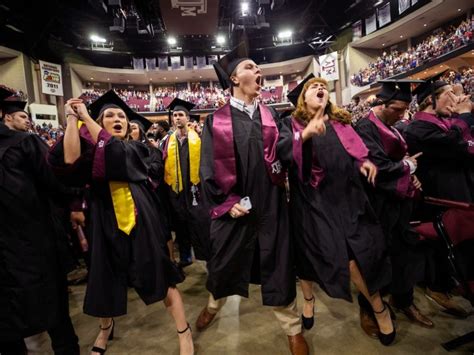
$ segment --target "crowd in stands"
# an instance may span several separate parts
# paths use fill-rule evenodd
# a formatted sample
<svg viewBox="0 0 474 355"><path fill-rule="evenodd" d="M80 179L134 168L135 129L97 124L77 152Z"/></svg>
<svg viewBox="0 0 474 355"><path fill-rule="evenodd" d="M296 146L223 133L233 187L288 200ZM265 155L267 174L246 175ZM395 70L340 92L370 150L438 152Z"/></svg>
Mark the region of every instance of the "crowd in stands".
<svg viewBox="0 0 474 355"><path fill-rule="evenodd" d="M176 97L196 104L195 109L215 109L219 107L221 103L227 101L231 94L217 86L211 87L195 87L192 89L178 89L175 87L160 87L155 88L153 92L154 100L151 100L150 92L146 91L121 89L114 89L117 93L131 108L141 112L148 112L152 111L157 112L164 111L171 101ZM263 87L260 101L265 104L269 104L278 103L284 101L282 95L283 87ZM88 105L106 92L106 89L89 89L84 91L81 97Z"/></svg>
<svg viewBox="0 0 474 355"><path fill-rule="evenodd" d="M34 133L38 134L45 143L50 147L52 147L60 137L64 135L64 131L62 127L56 128L54 127L50 124L43 123L42 125L36 124L38 125L32 125L31 128L31 132Z"/></svg>
<svg viewBox="0 0 474 355"><path fill-rule="evenodd" d="M405 52L394 51L390 53L385 52L367 67L362 69L351 77L351 83L356 86L364 86L381 79L383 79L408 71L426 63L433 59L450 52L473 41L474 21L463 21L458 27L450 26L445 29L441 29L431 35L415 47L411 47Z"/></svg>

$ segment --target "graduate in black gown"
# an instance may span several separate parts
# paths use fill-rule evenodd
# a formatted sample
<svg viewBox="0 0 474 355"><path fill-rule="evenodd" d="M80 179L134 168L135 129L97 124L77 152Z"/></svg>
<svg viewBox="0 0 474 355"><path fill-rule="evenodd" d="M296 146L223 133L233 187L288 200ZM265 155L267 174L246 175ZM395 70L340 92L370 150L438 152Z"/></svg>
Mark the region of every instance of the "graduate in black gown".
<svg viewBox="0 0 474 355"><path fill-rule="evenodd" d="M369 160L366 146L351 126L351 117L348 112L335 106L330 102L326 81L311 74L289 95L296 108L291 117L286 120L295 135L299 135L301 144L293 153L294 167L289 170L291 230L297 245L296 252L297 270L305 300L303 315L303 325L308 329L313 326L314 298L312 290L313 281L317 282L329 296L351 301L350 280L369 299L379 326L378 336L383 345L388 345L394 341L396 332L390 316L389 308L380 297L379 290L390 282L391 272L383 233L364 189L364 180L373 185L378 170ZM318 120L324 129L322 134L306 140L304 128Z"/></svg>
<svg viewBox="0 0 474 355"><path fill-rule="evenodd" d="M171 118L175 131L169 137L163 147L163 153L165 169L165 175L164 179L167 186L168 197L171 207L173 224L179 249L180 258L179 265L183 267L192 264L191 246L194 251L195 258L199 260L207 260L209 256L209 239L210 217L203 203L199 173L199 168L201 156L201 139L196 131L189 127L190 121L190 110L194 107L192 103L175 98L167 108L171 111Z"/></svg>
<svg viewBox="0 0 474 355"><path fill-rule="evenodd" d="M158 172L149 165L150 150L144 144L129 139L129 120L137 115L111 90L91 104L89 113L81 99L70 99L66 105L67 126L63 141L59 141L47 157L60 175L69 175L76 184L90 185L90 236L91 262L84 306L84 313L100 318L100 331L91 352L95 354L105 353L108 339L113 339L114 322L113 318L127 313L127 297L128 285L132 286L146 305L163 300L175 321L179 334L180 354L193 354L193 344L189 326L186 321L182 300L176 285L182 281L183 277L168 255L165 235L157 207L157 198L148 181L158 178L152 175ZM98 117L96 122L91 116Z"/></svg>
<svg viewBox="0 0 474 355"><path fill-rule="evenodd" d="M231 88L232 99L206 119L202 137L201 171L201 182L205 198L209 206L212 219L210 232L211 256L207 264L208 272L207 288L212 294L207 306L203 309L196 323L197 329L204 329L209 325L221 307L227 296L236 295L248 297L249 283L260 284L263 305L272 306L275 314L288 337L292 354L308 354L308 347L301 332L301 324L296 308L296 295L292 245L289 234L288 210L284 186L285 172L279 157L283 148L291 151L292 143L291 132L279 130L277 115L264 105L257 105L255 100L260 93L263 78L260 69L247 55L246 44L242 44L221 59L215 68L223 88Z"/></svg>
<svg viewBox="0 0 474 355"><path fill-rule="evenodd" d="M144 144L149 148L150 152L147 162L150 167L150 179L152 176L155 178L150 180L152 183L152 187L157 195L158 198L157 205L167 243L169 256L173 261L173 255L174 245L171 233L171 215L169 211L170 206L168 200L167 189L165 189L163 177L164 167L161 149L155 146L149 138L146 133L150 128L152 124L149 120L142 116L138 115L130 122L130 138L135 141L138 141Z"/></svg>
<svg viewBox="0 0 474 355"><path fill-rule="evenodd" d="M417 96L419 111L415 113L412 121L405 130L405 136L410 154L420 152L424 153L418 159L417 175L423 186L423 191L426 196L472 203L474 202L474 144L470 131L474 121L471 111L472 106L469 96L464 95L456 96L451 85L439 79L441 73L427 80L427 82L418 86L414 92ZM448 273L449 267L444 246L439 242L434 255L435 279L427 283L426 295L451 314L461 317L465 317L469 314L449 296L449 292L453 286ZM423 205L420 214L420 219L432 221L439 210L428 205Z"/></svg>
<svg viewBox="0 0 474 355"><path fill-rule="evenodd" d="M377 95L378 104L372 108L368 115L357 122L356 129L370 151L371 160L376 164L378 171L375 187L366 188L372 205L382 226L390 254L392 265L392 280L390 288L391 297L390 302L394 307L402 312L414 323L429 328L434 326L433 322L427 317L421 313L414 303L414 286L425 278L425 262L424 247L420 244L418 235L409 229L415 198L420 196L421 184L415 175L417 159L422 153L418 152L411 157L407 155L407 144L400 133L394 126L402 120L412 99L410 83L419 83L423 81L405 80L381 80L382 86L381 90ZM361 306L361 324L364 325L363 313L370 311L368 303L363 296L359 294L359 302Z"/></svg>
<svg viewBox="0 0 474 355"><path fill-rule="evenodd" d="M73 263L68 248L67 236L56 216L57 207L67 204L74 196L74 191L65 188L56 178L46 162L48 147L37 135L27 133L30 126L30 118L25 110L26 102L10 101L1 103L2 117L0 121L0 309L0 353L7 355L27 354L23 339L32 335L47 331L51 339L52 348L55 354L79 354L79 345L69 314L69 304L66 274L73 269ZM0 88L0 97L4 92Z"/></svg>

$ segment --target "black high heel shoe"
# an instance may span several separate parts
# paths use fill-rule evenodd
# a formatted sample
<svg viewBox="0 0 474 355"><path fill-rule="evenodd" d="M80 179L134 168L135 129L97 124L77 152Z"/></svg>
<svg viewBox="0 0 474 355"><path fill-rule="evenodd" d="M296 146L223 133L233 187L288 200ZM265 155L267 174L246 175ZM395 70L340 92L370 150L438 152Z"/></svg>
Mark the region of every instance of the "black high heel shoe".
<svg viewBox="0 0 474 355"><path fill-rule="evenodd" d="M314 323L314 307L315 299L313 295L311 299L308 299L304 298L305 301L310 302L312 301L313 305L313 316L311 317L305 317L303 314L301 315L303 328L307 330L309 330L313 327Z"/></svg>
<svg viewBox="0 0 474 355"><path fill-rule="evenodd" d="M377 335L380 342L382 344L385 346L390 346L388 345L392 344L396 337L396 328L392 316L391 319L393 330L390 334L385 334L380 331L380 327ZM378 312L374 310L373 309L374 314L381 314L387 310L387 306L391 316L393 314L393 310L391 309L390 305L385 302L383 302L384 306L382 310ZM378 326L378 321L377 324Z"/></svg>
<svg viewBox="0 0 474 355"><path fill-rule="evenodd" d="M104 327L99 326L100 330L107 330L111 328L112 328L110 333L108 337L108 341L113 340L114 336L114 328L115 324L113 319L112 319L111 323L108 327L102 328ZM105 354L107 347L105 349L95 346L94 345L90 352L96 352L100 354Z"/></svg>

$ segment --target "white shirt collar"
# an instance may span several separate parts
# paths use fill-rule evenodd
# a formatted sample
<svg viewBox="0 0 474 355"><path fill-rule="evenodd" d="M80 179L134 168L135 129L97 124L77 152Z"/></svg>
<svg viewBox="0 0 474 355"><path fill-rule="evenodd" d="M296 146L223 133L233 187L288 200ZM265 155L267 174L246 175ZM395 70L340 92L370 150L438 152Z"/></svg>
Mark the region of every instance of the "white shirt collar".
<svg viewBox="0 0 474 355"><path fill-rule="evenodd" d="M257 103L256 99L252 104L248 105L242 100L236 98L232 96L231 95L230 101L230 105L235 108L249 115L250 118L252 118L255 111L257 107Z"/></svg>

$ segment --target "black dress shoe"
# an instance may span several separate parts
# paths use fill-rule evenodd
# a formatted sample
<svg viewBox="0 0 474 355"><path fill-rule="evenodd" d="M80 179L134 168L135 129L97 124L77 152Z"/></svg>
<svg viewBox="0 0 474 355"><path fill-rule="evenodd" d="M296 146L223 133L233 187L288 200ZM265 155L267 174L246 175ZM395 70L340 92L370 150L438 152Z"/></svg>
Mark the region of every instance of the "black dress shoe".
<svg viewBox="0 0 474 355"><path fill-rule="evenodd" d="M310 330L314 325L314 304L315 300L314 296L310 299L308 299L304 298L305 301L314 303L313 304L313 316L311 317L305 317L303 314L301 315L303 328L307 330Z"/></svg>
<svg viewBox="0 0 474 355"><path fill-rule="evenodd" d="M392 344L396 337L396 329L392 316L391 319L393 330L391 333L387 334L382 333L379 327L378 335L377 333L380 343L386 346L390 346L388 345ZM385 302L383 302L384 306L382 310L378 312L377 313L374 309L374 314L380 314L384 312L388 309L390 313L390 315L394 314L394 313L391 308L390 305Z"/></svg>

